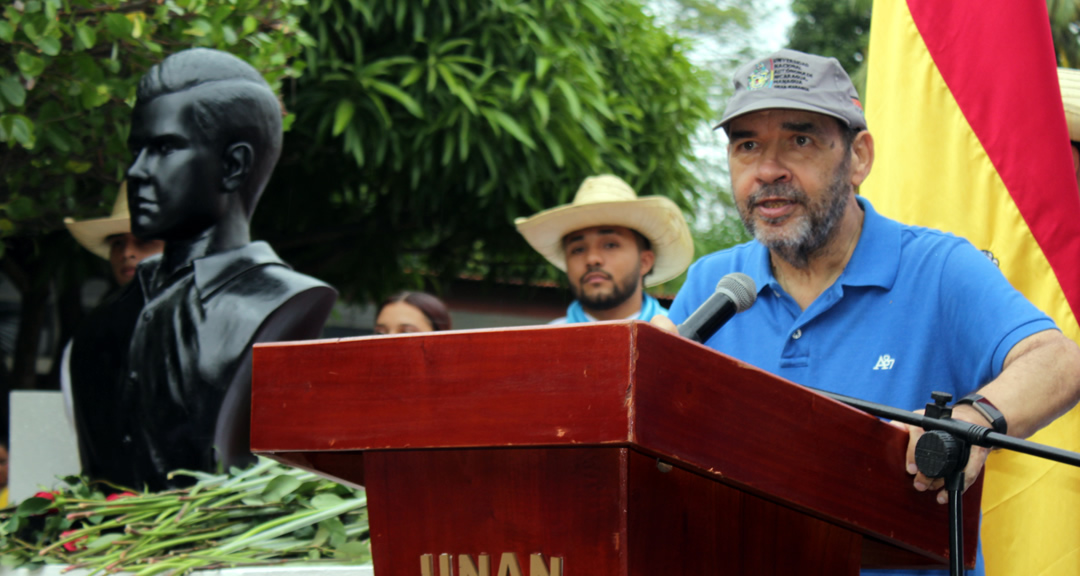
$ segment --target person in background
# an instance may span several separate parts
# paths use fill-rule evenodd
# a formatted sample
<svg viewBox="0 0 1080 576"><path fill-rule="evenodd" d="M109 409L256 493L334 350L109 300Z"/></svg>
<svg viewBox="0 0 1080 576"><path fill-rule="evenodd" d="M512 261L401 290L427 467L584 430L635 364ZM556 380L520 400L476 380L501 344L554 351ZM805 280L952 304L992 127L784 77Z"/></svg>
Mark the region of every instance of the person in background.
<svg viewBox="0 0 1080 576"><path fill-rule="evenodd" d="M445 304L435 296L422 292L402 291L391 296L381 303L376 315L375 333L383 335L451 330L451 319Z"/></svg>
<svg viewBox="0 0 1080 576"><path fill-rule="evenodd" d="M1080 184L1080 70L1063 68L1058 68L1058 74L1059 84L1062 95L1063 104L1071 145L1073 165L1078 184Z"/></svg>
<svg viewBox="0 0 1080 576"><path fill-rule="evenodd" d="M668 315L656 299L645 292L645 287L657 285L676 277L688 267L693 258L693 241L682 213L672 200L662 196L639 197L624 180L612 175L588 177L579 188L572 203L543 211L527 218L518 218L514 224L527 242L553 265L567 274L571 291L575 299L568 308L566 317L553 320L551 324L633 319L649 320L656 315Z"/></svg>
<svg viewBox="0 0 1080 576"><path fill-rule="evenodd" d="M164 240L140 240L131 233L130 217L128 207L126 181L121 184L111 215L105 218L76 221L71 218L65 218L64 223L76 241L92 253L109 261L114 278L120 288L126 285L134 278L136 267L142 260L162 252L164 248Z"/></svg>
<svg viewBox="0 0 1080 576"><path fill-rule="evenodd" d="M127 180L121 183L110 217L77 221L69 217L64 219L65 225L75 240L93 254L109 261L112 274L118 288L123 288L134 279L137 265L147 258L160 254L164 249L164 240L142 240L131 234L131 224L127 198ZM71 347L70 340L65 346L61 359L62 366L60 378L67 420L74 429L69 370ZM106 302L118 293L119 289L114 289L105 297ZM4 456L6 462L6 445Z"/></svg>

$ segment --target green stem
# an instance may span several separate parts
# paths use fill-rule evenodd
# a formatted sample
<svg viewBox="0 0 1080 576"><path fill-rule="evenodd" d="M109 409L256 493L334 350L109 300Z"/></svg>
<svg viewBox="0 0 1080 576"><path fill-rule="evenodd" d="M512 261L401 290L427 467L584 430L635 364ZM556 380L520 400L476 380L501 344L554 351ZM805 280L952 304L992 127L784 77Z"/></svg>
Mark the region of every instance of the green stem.
<svg viewBox="0 0 1080 576"><path fill-rule="evenodd" d="M353 509L365 506L367 502L366 498L347 500L336 506L297 513L264 523L233 539L228 543L219 547L215 550L220 553L227 553L259 541L267 540L319 522L326 519L338 516Z"/></svg>
<svg viewBox="0 0 1080 576"><path fill-rule="evenodd" d="M100 532L106 529L119 527L127 523L118 519L116 520L86 527L75 531L64 538L42 549L37 553L40 555L45 555L60 546L71 541ZM153 512L143 515L145 517L154 516Z"/></svg>
<svg viewBox="0 0 1080 576"><path fill-rule="evenodd" d="M191 542L204 542L217 538L231 535L234 531L234 524L228 524L223 528L210 532L178 538L164 540L148 545L137 550L129 550L127 554L124 558L124 562L129 562L149 556L158 551L177 547L177 546Z"/></svg>

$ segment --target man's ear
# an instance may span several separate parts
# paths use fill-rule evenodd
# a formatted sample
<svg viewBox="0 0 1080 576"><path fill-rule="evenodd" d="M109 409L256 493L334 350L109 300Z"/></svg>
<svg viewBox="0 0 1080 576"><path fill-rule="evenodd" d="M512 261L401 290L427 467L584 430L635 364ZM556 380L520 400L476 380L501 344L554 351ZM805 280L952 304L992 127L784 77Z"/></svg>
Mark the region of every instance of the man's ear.
<svg viewBox="0 0 1080 576"><path fill-rule="evenodd" d="M228 192L234 192L240 189L244 183L252 168L254 157L253 147L244 141L229 146L225 152L223 162L225 168L222 183L223 189Z"/></svg>
<svg viewBox="0 0 1080 576"><path fill-rule="evenodd" d="M870 131L863 130L856 135L852 144L851 183L857 189L870 173L874 159L874 143Z"/></svg>
<svg viewBox="0 0 1080 576"><path fill-rule="evenodd" d="M655 254L653 250L642 250L640 253L640 258L642 277L651 272L655 263Z"/></svg>

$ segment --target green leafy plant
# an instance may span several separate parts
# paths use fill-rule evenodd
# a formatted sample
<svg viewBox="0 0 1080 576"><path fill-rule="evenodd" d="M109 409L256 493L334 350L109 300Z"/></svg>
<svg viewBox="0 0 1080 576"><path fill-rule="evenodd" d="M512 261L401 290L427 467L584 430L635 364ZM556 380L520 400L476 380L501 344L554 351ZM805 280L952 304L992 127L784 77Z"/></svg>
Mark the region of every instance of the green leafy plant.
<svg viewBox="0 0 1080 576"><path fill-rule="evenodd" d="M126 139L136 84L142 73L171 53L198 45L235 52L258 68L276 88L284 79L300 75L305 63L290 61L310 39L300 28L297 13L304 0L152 0L15 0L4 7L0 21L0 140L8 149L0 162L4 191L0 207L0 231L14 232L18 227L56 227L62 216L106 213L129 161Z"/></svg>
<svg viewBox="0 0 1080 576"><path fill-rule="evenodd" d="M305 50L306 74L286 90L285 104L298 114L282 159L254 219L254 229L294 265L336 285L349 300L370 299L418 282L421 273L448 279L465 270L489 278L523 280L558 278L514 231L513 219L568 202L584 177L609 172L625 178L642 195L665 194L688 210L701 184L693 171L692 134L714 114L706 99L711 78L687 60L688 42L659 25L638 0L547 0L468 2L461 0L324 0L312 3L302 21L316 43Z"/></svg>

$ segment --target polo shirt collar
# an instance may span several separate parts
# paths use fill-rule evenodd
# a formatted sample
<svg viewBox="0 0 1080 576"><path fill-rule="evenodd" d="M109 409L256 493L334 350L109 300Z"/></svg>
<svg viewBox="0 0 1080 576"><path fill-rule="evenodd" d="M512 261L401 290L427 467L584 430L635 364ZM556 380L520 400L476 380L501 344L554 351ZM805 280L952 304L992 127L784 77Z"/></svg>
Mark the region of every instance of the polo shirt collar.
<svg viewBox="0 0 1080 576"><path fill-rule="evenodd" d="M756 239L751 241L751 257L747 259L748 267L742 271L749 276L754 282L759 294L767 288L779 289L779 285L771 269L771 263L768 249Z"/></svg>
<svg viewBox="0 0 1080 576"><path fill-rule="evenodd" d="M865 213L861 235L852 256L839 280L842 285L853 286L875 286L889 290L893 285L899 270L901 246L901 225L897 222L886 218L877 213L869 201L861 196L856 196L857 201Z"/></svg>
<svg viewBox="0 0 1080 576"><path fill-rule="evenodd" d="M901 229L900 224L882 216L876 211L868 200L860 196L856 196L856 200L864 212L863 226L860 237L851 259L838 280L841 285L854 286L877 286L888 289L893 286L899 269L901 240L900 233ZM768 249L756 240L751 242L752 255L748 260L748 267L743 271L754 280L759 293L767 287L779 289L779 284L773 274Z"/></svg>

